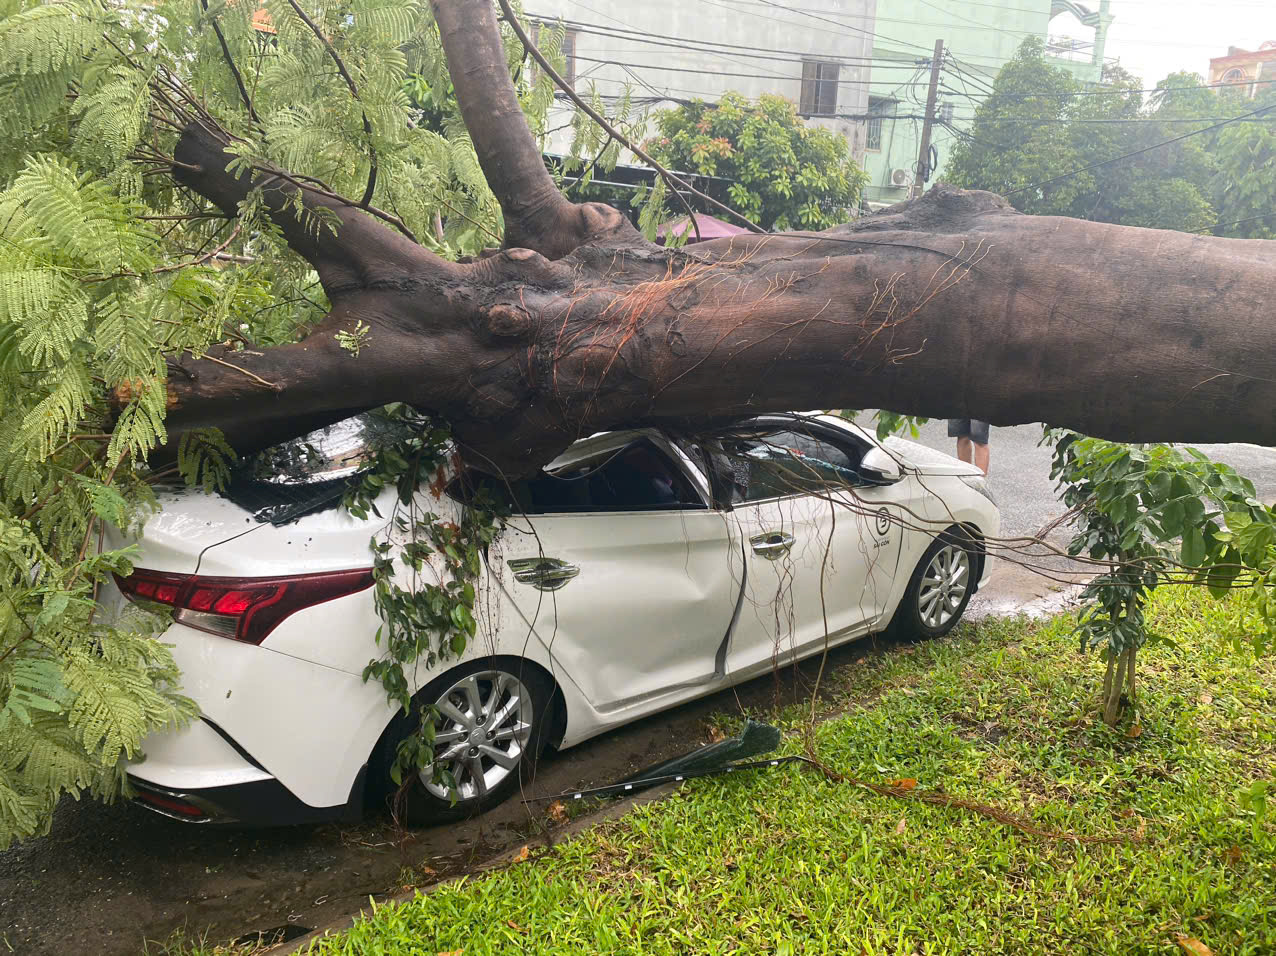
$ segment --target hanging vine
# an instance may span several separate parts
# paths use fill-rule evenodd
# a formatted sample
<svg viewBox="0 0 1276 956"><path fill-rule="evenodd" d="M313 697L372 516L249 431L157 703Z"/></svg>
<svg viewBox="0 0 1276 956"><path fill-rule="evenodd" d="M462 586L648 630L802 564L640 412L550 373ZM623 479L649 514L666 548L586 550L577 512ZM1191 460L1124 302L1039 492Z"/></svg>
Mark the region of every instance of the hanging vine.
<svg viewBox="0 0 1276 956"><path fill-rule="evenodd" d="M504 525L510 511L484 489L468 497L458 522L446 519L425 507L423 489L436 499L445 493L456 454L445 422L400 403L375 412L394 433L408 435L377 447L359 481L347 494L345 504L351 515L361 520L380 515L375 502L388 486L395 489L394 507L381 530L371 539L375 607L382 622L375 637L384 654L368 662L363 672L364 681L376 679L384 686L389 701L411 715L413 686L407 671L420 665L432 669L438 662L461 657L477 633L475 610L484 553ZM429 767L434 753L434 708L422 708L418 729L400 742L391 776L396 785L401 785L405 774ZM455 781L441 768L441 781L455 791Z"/></svg>

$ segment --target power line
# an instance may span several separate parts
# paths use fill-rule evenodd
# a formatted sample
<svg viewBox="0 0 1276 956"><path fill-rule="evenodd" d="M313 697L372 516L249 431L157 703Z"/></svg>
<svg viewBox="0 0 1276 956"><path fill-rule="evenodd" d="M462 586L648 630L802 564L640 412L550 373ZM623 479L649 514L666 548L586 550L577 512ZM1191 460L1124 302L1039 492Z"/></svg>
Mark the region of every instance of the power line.
<svg viewBox="0 0 1276 956"><path fill-rule="evenodd" d="M577 32L625 40L649 45L688 49L698 52L717 53L716 47L735 55L754 59L774 59L788 62L809 58L813 55L807 51L780 49L728 43L711 40L654 33L636 28L623 27L619 28L568 19L528 13L529 18L546 22L561 22ZM837 56L838 61L872 63L883 58L851 56ZM897 63L897 59L891 58L888 62ZM771 57L767 54L781 54Z"/></svg>
<svg viewBox="0 0 1276 956"><path fill-rule="evenodd" d="M1242 121L1242 117L1159 117L1148 114L1128 117L1066 117L1054 118L1032 117L979 117L980 123L1050 125L1093 124L1097 125L1154 123L1163 124L1212 123ZM677 74L707 75L737 78L774 80L778 79L801 83L802 77L767 74L734 72L659 64L626 62L578 55L574 59L604 66L614 66L622 68L644 87L657 92L647 81L632 73L630 69L645 70L657 70ZM820 80L839 86L878 86L877 80ZM669 87L678 91L710 97L723 95L719 93L703 92ZM861 118L859 114L813 114L828 118ZM870 118L901 119L910 117L874 113ZM973 96L945 87L943 92L956 96L966 96L973 100ZM605 77L594 77L593 82L625 82ZM916 87L925 84L905 82L901 87ZM1248 122L1269 122L1265 120L1244 120Z"/></svg>
<svg viewBox="0 0 1276 956"><path fill-rule="evenodd" d="M1229 228L1233 226L1255 221L1263 220L1276 217L1276 212L1265 214L1228 222L1222 222L1216 223L1203 228L1208 229Z"/></svg>
<svg viewBox="0 0 1276 956"><path fill-rule="evenodd" d="M880 35L872 31L859 28L815 14L794 8L790 8L770 0L756 0L756 2L790 13L794 13L838 27L840 31L853 30L865 37L870 37L922 50L929 53L929 49L921 45ZM715 0L699 0L699 2L721 7L737 14L741 13L778 23L794 24L776 19L776 17L728 6ZM807 29L818 29L809 25Z"/></svg>
<svg viewBox="0 0 1276 956"><path fill-rule="evenodd" d="M870 111L862 113L820 113L802 114L822 119L836 119L866 121L879 119L886 120L919 120L923 118L920 114L893 114ZM683 106L689 106L699 102L711 108L719 108L717 103L689 99L666 95L655 95L651 96L632 96L627 98L632 105L653 105L664 102L674 103ZM618 101L625 98L620 95L599 94L600 99L608 101ZM556 94L556 98L566 98L566 94ZM608 82L619 82L610 79Z"/></svg>
<svg viewBox="0 0 1276 956"><path fill-rule="evenodd" d="M780 74L769 74L730 72L717 69L706 69L647 63L636 63L576 55L575 59L580 61L638 69L657 70L673 73L681 73L741 78L774 80L778 79L794 82L803 82L802 76L788 76ZM868 80L836 80L820 79L819 84L832 84L840 86L868 86L877 85L878 81Z"/></svg>
<svg viewBox="0 0 1276 956"><path fill-rule="evenodd" d="M1270 85L1276 88L1276 79L1266 81L1254 80L1239 82L1222 82L1189 86L1141 88L1135 89L1119 88L1119 89L1085 90L1065 92L1039 91L1017 92L990 91L988 95L1000 98L1055 98L1059 99L1098 96L1122 96L1132 94L1160 94L1235 87L1245 87ZM960 78L966 78L963 73L954 69L953 74Z"/></svg>
<svg viewBox="0 0 1276 956"><path fill-rule="evenodd" d="M1081 117L981 116L973 117L981 124L1023 124L1067 126L1077 124L1083 125L1132 124L1170 124L1215 123L1235 121L1267 123L1276 121L1276 117L1269 119L1249 119L1241 120L1237 117L1159 117L1153 114L1142 113L1128 117Z"/></svg>
<svg viewBox="0 0 1276 956"><path fill-rule="evenodd" d="M647 31L639 29L628 23L601 11L597 10L578 0L577 5L596 16L620 25L624 32L645 35ZM753 64L742 63L735 54L729 55L718 53L721 58L746 66ZM604 25L590 24L601 29L607 29ZM682 39L665 35L664 39ZM724 46L734 48L736 45L718 44ZM639 80L641 85L647 86L646 82ZM741 49L761 49L755 48L741 47ZM738 56L746 56L747 54L742 53ZM772 52L784 52L782 51L768 51Z"/></svg>
<svg viewBox="0 0 1276 956"><path fill-rule="evenodd" d="M875 71L913 71L918 64L895 63L880 65L849 60L832 55L818 54L809 54L796 58L764 57L763 59L787 63L802 64L812 62L817 62L846 67L852 70ZM636 50L629 48L604 48L600 49L589 47L586 52L593 54L611 54L615 55L632 54L640 55L656 51ZM728 56L708 48L700 48L692 46L680 46L679 49L702 54ZM638 65L654 68L665 68L662 64L652 63ZM784 74L776 73L776 77L791 78L799 78L790 73ZM591 58L576 52L573 58L591 60ZM629 37L612 37L611 39L627 41ZM733 54L732 59L736 56L748 56L748 54ZM757 65L754 69L765 69Z"/></svg>
<svg viewBox="0 0 1276 956"><path fill-rule="evenodd" d="M1060 181L1090 170L1115 163L1185 139L1197 135L1208 132L1247 118L1264 114L1276 108L1275 104L1270 106L1260 108L1242 115L1199 130L1192 131L1162 142L1106 160L1079 168L1058 176L1004 193L1005 196L1011 196Z"/></svg>
<svg viewBox="0 0 1276 956"><path fill-rule="evenodd" d="M980 0L964 0L968 5L994 8L999 11L1014 12L1041 13L1040 9L1013 7L1008 7L1000 3L990 2L980 2ZM1243 3L1236 0L1228 0L1228 6L1233 8L1265 10L1270 9L1270 3L1266 0L1260 0L1254 3ZM1159 7L1165 6L1165 0L1120 0L1121 6L1146 5L1154 4ZM1199 0L1183 0L1184 4L1189 4L1194 7L1199 7Z"/></svg>
<svg viewBox="0 0 1276 956"><path fill-rule="evenodd" d="M874 22L907 24L914 26L925 26L970 31L979 30L1000 33L1011 37L1042 36L1042 30L1009 30L983 21L971 20L923 0L918 1L948 16L967 21L967 25L946 21L925 21L913 19L876 16L871 18ZM1147 47L1218 49L1215 43L1185 43L1173 41L1128 41L1128 46ZM770 0L732 0L741 3L748 2L761 3L819 19L827 19L794 7L785 7ZM841 16L853 19L868 20L867 15L852 13L842 14L830 13L829 16ZM1022 8L1007 8L997 4L998 10L1037 13L1043 12ZM915 47L919 45L884 37L880 38ZM832 20L825 21L851 29L858 28ZM992 56L979 54L967 54L977 56ZM1046 17L1047 23L1054 18Z"/></svg>

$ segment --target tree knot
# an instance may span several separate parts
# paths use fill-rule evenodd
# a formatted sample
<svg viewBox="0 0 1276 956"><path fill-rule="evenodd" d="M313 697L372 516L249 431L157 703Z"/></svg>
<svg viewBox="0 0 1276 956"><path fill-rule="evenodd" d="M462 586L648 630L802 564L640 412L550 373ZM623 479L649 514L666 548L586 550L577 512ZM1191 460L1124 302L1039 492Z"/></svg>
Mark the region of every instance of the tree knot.
<svg viewBox="0 0 1276 956"><path fill-rule="evenodd" d="M494 336L502 338L521 337L527 335L532 325L531 313L520 305L500 303L488 308L485 315L487 330Z"/></svg>

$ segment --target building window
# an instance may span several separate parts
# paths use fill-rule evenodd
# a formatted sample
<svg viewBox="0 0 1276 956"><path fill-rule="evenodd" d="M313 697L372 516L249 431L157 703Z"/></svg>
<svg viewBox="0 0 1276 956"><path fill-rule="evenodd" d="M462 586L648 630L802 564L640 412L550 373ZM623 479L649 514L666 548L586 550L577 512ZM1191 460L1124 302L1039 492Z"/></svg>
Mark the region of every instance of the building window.
<svg viewBox="0 0 1276 956"><path fill-rule="evenodd" d="M564 32L560 46L560 51L564 59L564 66L561 72L562 77L570 88L574 89L576 74L576 44L578 31L568 27ZM542 46L542 37L551 37L557 28L557 24L546 22L535 23L535 31L532 38L538 47ZM539 66L532 63L533 77L539 74Z"/></svg>
<svg viewBox="0 0 1276 956"><path fill-rule="evenodd" d="M884 118L893 116L897 105L895 100L887 98L869 97L868 106L869 117L866 130L865 149L871 151L879 151L882 147L882 139Z"/></svg>
<svg viewBox="0 0 1276 956"><path fill-rule="evenodd" d="M1244 71L1238 68L1233 68L1225 72L1222 78L1222 83L1239 84L1246 82L1246 75Z"/></svg>
<svg viewBox="0 0 1276 956"><path fill-rule="evenodd" d="M800 112L809 115L831 115L836 112L840 63L820 60L804 60L801 88L800 105Z"/></svg>

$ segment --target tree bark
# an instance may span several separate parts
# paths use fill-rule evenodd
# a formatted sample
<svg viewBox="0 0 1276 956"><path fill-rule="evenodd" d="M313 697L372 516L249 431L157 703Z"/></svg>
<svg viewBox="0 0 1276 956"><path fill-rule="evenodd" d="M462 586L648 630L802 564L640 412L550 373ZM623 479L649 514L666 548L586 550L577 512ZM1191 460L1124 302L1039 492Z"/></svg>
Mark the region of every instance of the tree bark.
<svg viewBox="0 0 1276 956"><path fill-rule="evenodd" d="M318 271L334 310L303 342L264 351L213 353L222 362L188 361L169 383L172 428L216 425L243 451L362 409L401 399L448 417L470 463L514 476L536 469L581 435L620 426L657 425L686 431L769 410L875 406L927 416L977 417L999 425L1043 421L1103 437L1136 441L1276 441L1276 337L1271 292L1276 286L1276 247L1261 240L1233 240L1020 214L995 195L937 186L921 198L824 233L736 237L677 252L650 245L615 211L597 204L572 205L556 192L518 109L490 5L476 0L433 0L463 115L506 219L507 249L472 264L447 263L357 209L270 172L238 179L226 173L225 139L203 127L190 127L181 140L175 177L231 214L254 183L262 184L286 238ZM306 208L332 207L342 222L337 234L306 229L286 203L299 187ZM361 321L371 328L358 359L340 348L333 335Z"/></svg>

